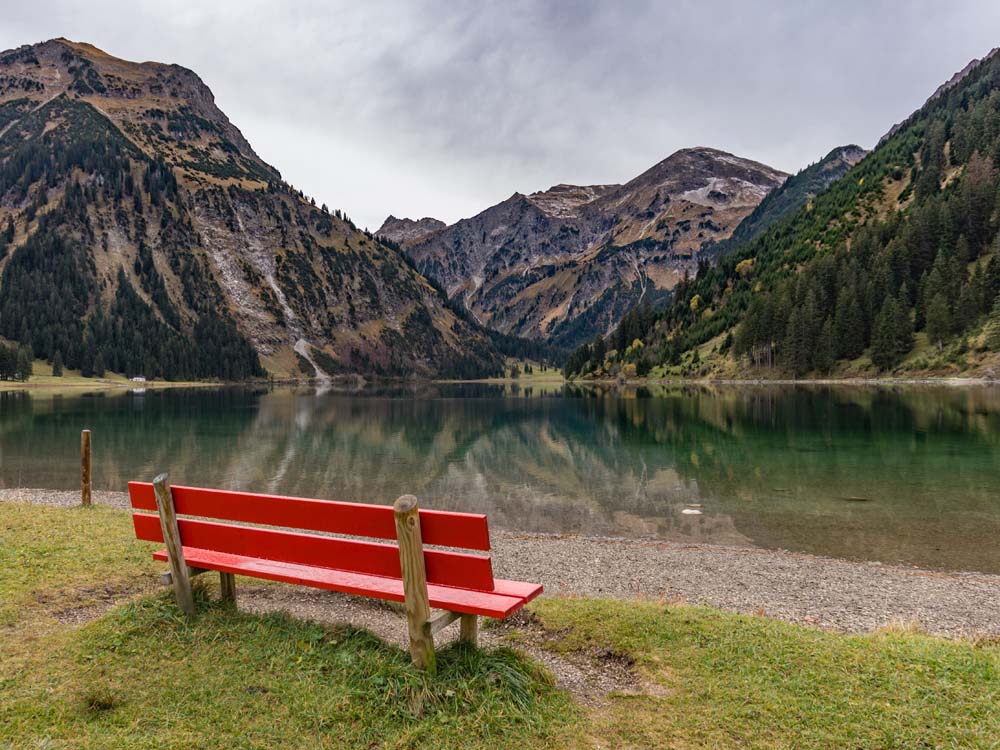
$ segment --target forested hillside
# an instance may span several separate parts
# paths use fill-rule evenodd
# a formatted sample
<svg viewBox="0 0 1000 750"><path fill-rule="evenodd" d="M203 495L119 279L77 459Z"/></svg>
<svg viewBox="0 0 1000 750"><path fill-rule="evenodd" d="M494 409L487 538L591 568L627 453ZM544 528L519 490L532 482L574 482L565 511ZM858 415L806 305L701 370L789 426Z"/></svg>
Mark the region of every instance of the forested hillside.
<svg viewBox="0 0 1000 750"><path fill-rule="evenodd" d="M994 53L904 122L865 159L808 204L755 239L734 248L715 267L701 266L697 277L680 284L669 307L662 312L634 311L609 342L596 342L575 352L566 368L569 374L609 375L637 373L740 376L757 373L850 375L901 372L996 374L1000 344L1000 248L998 206L1000 147L1000 58Z"/></svg>
<svg viewBox="0 0 1000 750"><path fill-rule="evenodd" d="M710 250L710 256L719 257L763 234L769 227L805 205L841 177L867 155L867 151L855 145L836 147L820 160L790 177L779 187L767 194L758 206L736 227L731 236L715 245Z"/></svg>
<svg viewBox="0 0 1000 750"><path fill-rule="evenodd" d="M194 73L179 66L119 60L89 45L58 39L0 54L0 334L41 357L89 375L111 371L172 379L242 379L266 376L325 376L354 373L394 376L481 376L502 373L505 360L488 334L451 311L434 287L415 270L402 252L361 231L341 212L321 207L283 181L278 171L263 161L215 103L211 91Z"/></svg>

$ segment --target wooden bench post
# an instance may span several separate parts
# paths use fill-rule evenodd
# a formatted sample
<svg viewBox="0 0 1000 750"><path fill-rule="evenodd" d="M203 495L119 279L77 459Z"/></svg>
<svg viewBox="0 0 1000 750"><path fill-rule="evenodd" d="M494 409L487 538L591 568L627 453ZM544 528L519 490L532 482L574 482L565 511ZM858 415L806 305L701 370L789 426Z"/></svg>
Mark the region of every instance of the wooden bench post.
<svg viewBox="0 0 1000 750"><path fill-rule="evenodd" d="M194 615L195 611L192 590L187 566L184 559L181 539L171 490L168 481L168 475L164 473L156 477L153 481L154 490L164 542L165 542L172 580L178 605L185 614L190 617Z"/></svg>
<svg viewBox="0 0 1000 750"><path fill-rule="evenodd" d="M408 625L411 656L415 665L431 674L436 673L436 659L431 629L429 604L417 498L411 495L403 495L395 501L394 510Z"/></svg>
<svg viewBox="0 0 1000 750"><path fill-rule="evenodd" d="M478 615L462 614L460 620L460 641L472 644L477 646L479 624L478 626Z"/></svg>
<svg viewBox="0 0 1000 750"><path fill-rule="evenodd" d="M235 605L236 599L235 574L224 572L220 572L221 597L222 601Z"/></svg>
<svg viewBox="0 0 1000 750"><path fill-rule="evenodd" d="M91 439L91 432L88 428L81 432L81 502L82 506L87 507L91 506L92 500L92 483L91 474L92 462Z"/></svg>

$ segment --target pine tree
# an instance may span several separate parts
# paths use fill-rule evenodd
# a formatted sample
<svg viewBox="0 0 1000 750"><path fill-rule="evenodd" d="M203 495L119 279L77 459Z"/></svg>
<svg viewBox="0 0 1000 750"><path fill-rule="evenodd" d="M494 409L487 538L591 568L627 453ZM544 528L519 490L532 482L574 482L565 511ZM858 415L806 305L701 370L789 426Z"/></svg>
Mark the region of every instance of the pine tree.
<svg viewBox="0 0 1000 750"><path fill-rule="evenodd" d="M876 317L872 336L871 353L871 360L879 371L886 371L890 369L898 362L899 356L896 334L896 329L898 313L896 300L889 297Z"/></svg>
<svg viewBox="0 0 1000 750"><path fill-rule="evenodd" d="M27 347L23 347L18 350L17 356L17 360L16 376L18 380L27 381L33 373L33 364L30 352Z"/></svg>
<svg viewBox="0 0 1000 750"><path fill-rule="evenodd" d="M855 359L864 351L865 338L864 322L859 304L855 285L841 287L837 299L834 326L837 347L837 358Z"/></svg>
<svg viewBox="0 0 1000 750"><path fill-rule="evenodd" d="M809 336L808 323L805 310L801 307L795 307L792 311L788 321L784 343L784 366L796 376L802 376L810 370L812 355L812 343Z"/></svg>
<svg viewBox="0 0 1000 750"><path fill-rule="evenodd" d="M911 314L911 310L906 301L905 287L895 305L893 328L893 333L895 344L895 353L898 361L902 360L912 349L914 343L913 324Z"/></svg>
<svg viewBox="0 0 1000 750"><path fill-rule="evenodd" d="M52 360L52 375L55 377L63 377L64 364L61 352L57 351Z"/></svg>
<svg viewBox="0 0 1000 750"><path fill-rule="evenodd" d="M825 374L830 372L833 368L836 360L837 342L835 341L833 325L831 319L827 317L824 322L819 335L816 346L814 356L815 365L816 369Z"/></svg>
<svg viewBox="0 0 1000 750"><path fill-rule="evenodd" d="M952 328L952 317L946 300L942 292L936 292L931 298L927 305L925 316L925 326L929 341L941 350L945 341L951 332Z"/></svg>
<svg viewBox="0 0 1000 750"><path fill-rule="evenodd" d="M993 306L986 325L987 341L987 345L991 351L1000 351L1000 298L999 296Z"/></svg>
<svg viewBox="0 0 1000 750"><path fill-rule="evenodd" d="M1000 234L998 234L997 239L994 243L994 253L986 265L983 281L983 294L984 306L989 310L992 306L994 301L1000 294Z"/></svg>

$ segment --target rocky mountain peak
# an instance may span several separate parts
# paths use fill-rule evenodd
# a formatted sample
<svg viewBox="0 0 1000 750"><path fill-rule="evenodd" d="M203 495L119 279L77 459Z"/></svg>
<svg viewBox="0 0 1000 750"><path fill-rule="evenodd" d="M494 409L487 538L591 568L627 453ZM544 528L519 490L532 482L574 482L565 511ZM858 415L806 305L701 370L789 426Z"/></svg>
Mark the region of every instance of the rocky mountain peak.
<svg viewBox="0 0 1000 750"><path fill-rule="evenodd" d="M375 234L380 237L388 239L404 247L422 240L446 228L446 223L435 218L427 217L417 220L406 218L399 218L389 215Z"/></svg>
<svg viewBox="0 0 1000 750"><path fill-rule="evenodd" d="M679 150L625 184L576 185L561 183L526 196L516 192L511 198L409 245L407 250L421 271L435 278L453 297L461 300L479 320L505 333L553 341L568 347L611 329L628 309L641 299L654 300L696 269L699 251L726 238L769 192L784 182L788 174L717 149L698 147Z"/></svg>
<svg viewBox="0 0 1000 750"><path fill-rule="evenodd" d="M133 142L148 154L158 156L178 165L188 177L206 182L237 182L245 186L262 186L280 179L280 174L257 155L240 131L216 105L213 93L197 74L183 66L152 62L133 62L115 57L90 44L59 38L0 53L0 97L13 98L15 94L22 109L37 107L60 96L89 103L123 130Z"/></svg>
<svg viewBox="0 0 1000 750"><path fill-rule="evenodd" d="M769 192L787 179L788 174L763 164L716 149L705 147L692 147L677 151L621 187L619 193L627 193L652 187L701 205L712 206L726 205L755 206Z"/></svg>
<svg viewBox="0 0 1000 750"><path fill-rule="evenodd" d="M609 185L595 185L583 186L564 184L558 184L545 191L536 192L527 196L527 200L547 215L552 217L567 218L576 216L581 206L588 204L620 186L615 184Z"/></svg>

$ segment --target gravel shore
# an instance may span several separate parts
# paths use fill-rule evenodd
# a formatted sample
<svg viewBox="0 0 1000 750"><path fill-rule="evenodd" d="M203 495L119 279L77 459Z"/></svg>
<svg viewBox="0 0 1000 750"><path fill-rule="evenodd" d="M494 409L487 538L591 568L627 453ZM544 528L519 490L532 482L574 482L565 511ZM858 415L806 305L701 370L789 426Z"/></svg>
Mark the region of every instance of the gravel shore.
<svg viewBox="0 0 1000 750"><path fill-rule="evenodd" d="M497 577L543 582L547 594L658 599L704 604L735 612L763 615L821 628L856 633L900 625L947 637L1000 636L1000 576L975 573L945 573L877 563L848 561L780 551L616 539L531 535L493 531L494 566ZM290 587L254 586L244 593L258 592L260 609L282 608L321 620L352 620L393 638L400 633L394 608L375 605L360 600ZM62 506L78 505L79 493L26 489L1 489L0 500L20 500ZM126 493L95 492L94 502L127 508ZM374 621L391 614L392 627ZM242 595L240 599L252 608L254 604Z"/></svg>

